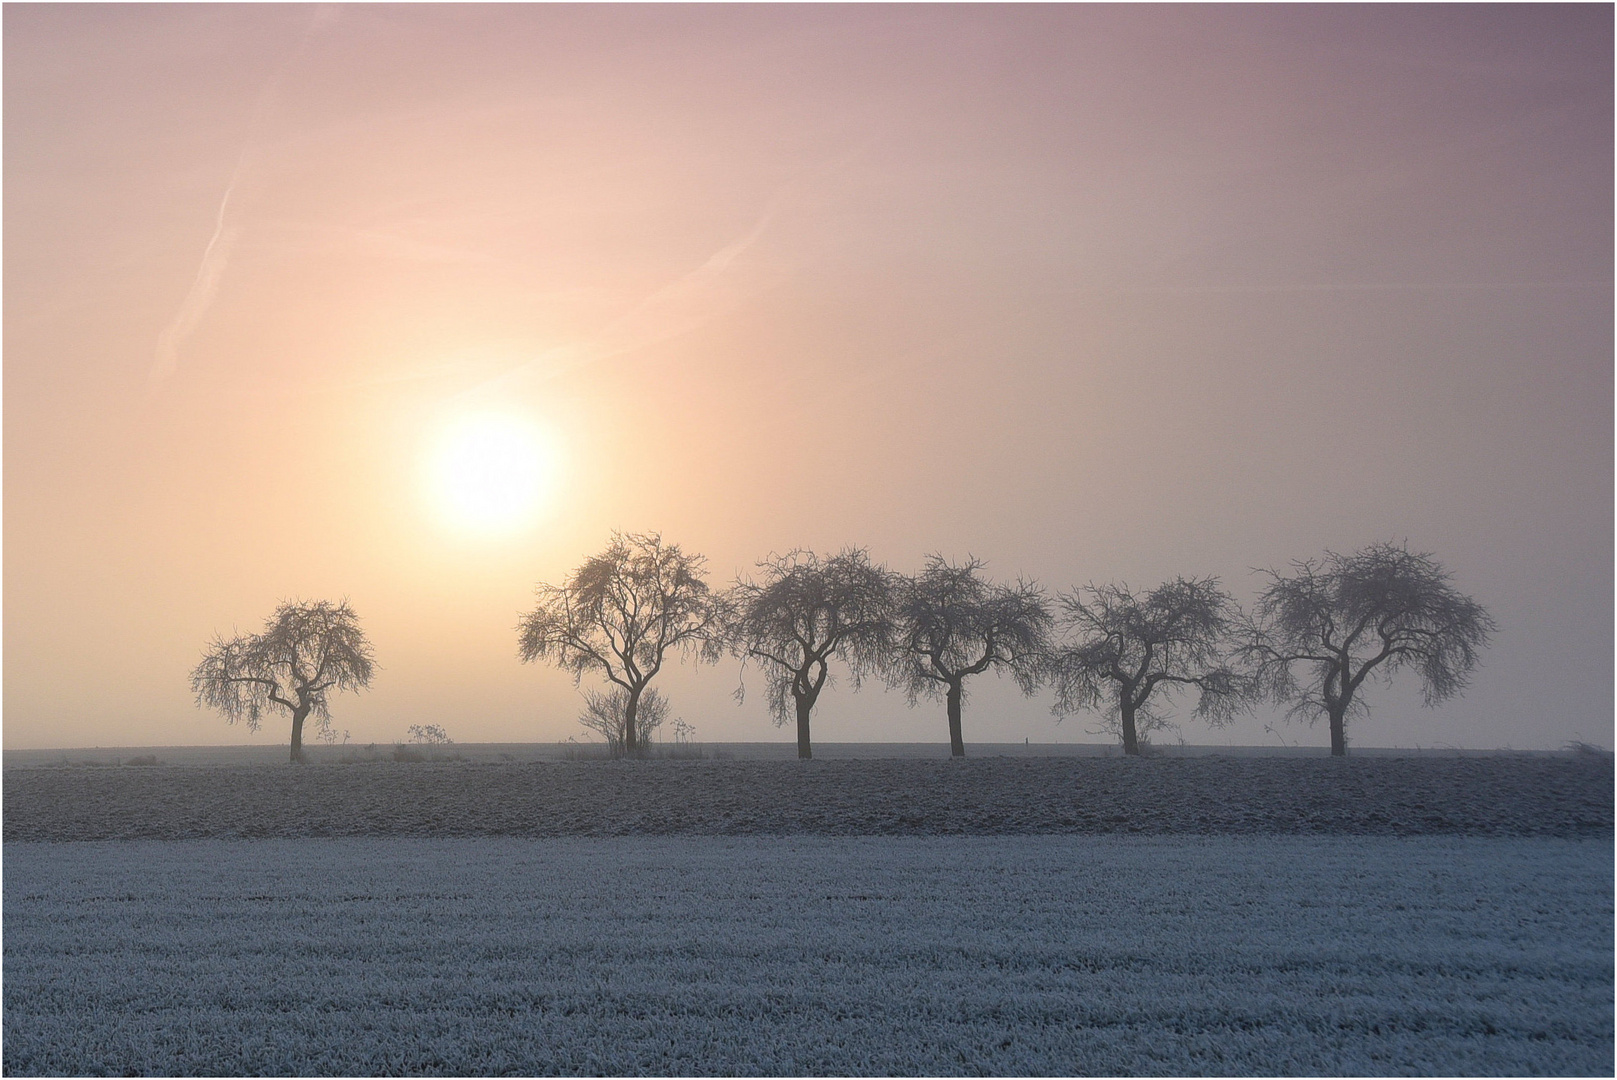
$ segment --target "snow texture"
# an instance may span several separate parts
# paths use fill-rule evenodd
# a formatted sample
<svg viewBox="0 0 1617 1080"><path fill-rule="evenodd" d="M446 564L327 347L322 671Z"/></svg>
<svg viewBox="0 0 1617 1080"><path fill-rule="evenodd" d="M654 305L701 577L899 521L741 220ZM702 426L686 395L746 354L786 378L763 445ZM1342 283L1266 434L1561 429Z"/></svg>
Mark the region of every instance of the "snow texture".
<svg viewBox="0 0 1617 1080"><path fill-rule="evenodd" d="M458 763L100 768L10 768L4 772L4 840L29 841L357 836L869 835L1142 834L1288 834L1613 836L1612 759L1497 756L1482 758L1184 758L1180 759L992 758L958 760L674 761L535 763Z"/></svg>
<svg viewBox="0 0 1617 1080"><path fill-rule="evenodd" d="M1248 1074L1611 1074L1613 1069L1613 864L1610 840L1476 837L692 837L231 840L5 845L3 1066L6 1074Z"/></svg>

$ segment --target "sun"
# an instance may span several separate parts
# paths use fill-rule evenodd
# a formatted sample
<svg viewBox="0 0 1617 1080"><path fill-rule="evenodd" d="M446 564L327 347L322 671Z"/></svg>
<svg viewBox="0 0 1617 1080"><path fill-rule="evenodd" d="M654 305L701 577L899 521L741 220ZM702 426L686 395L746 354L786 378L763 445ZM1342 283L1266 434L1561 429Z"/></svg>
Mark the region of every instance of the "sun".
<svg viewBox="0 0 1617 1080"><path fill-rule="evenodd" d="M553 442L537 424L514 414L486 413L463 417L445 427L429 457L428 480L433 506L450 525L464 531L487 534L517 532L535 521L553 485L557 454Z"/></svg>

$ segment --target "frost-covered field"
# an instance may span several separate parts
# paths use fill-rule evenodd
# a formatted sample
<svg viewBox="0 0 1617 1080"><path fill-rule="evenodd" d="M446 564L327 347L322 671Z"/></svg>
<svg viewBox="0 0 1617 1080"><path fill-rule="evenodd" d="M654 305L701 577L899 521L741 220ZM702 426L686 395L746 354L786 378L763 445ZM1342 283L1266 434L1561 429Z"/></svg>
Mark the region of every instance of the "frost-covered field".
<svg viewBox="0 0 1617 1080"><path fill-rule="evenodd" d="M123 767L119 768L7 768L4 775L5 840L182 839L212 837L791 834L872 835L1107 833L1306 833L1612 836L1613 772L1611 758L1488 757L1484 758L1370 757L1292 759L1223 757L1142 760L1066 758L1027 759L497 763Z"/></svg>
<svg viewBox="0 0 1617 1080"><path fill-rule="evenodd" d="M1165 836L422 838L6 843L4 851L4 1066L6 1073L973 1073L1606 1074L1613 1070L1613 860L1607 837Z"/></svg>

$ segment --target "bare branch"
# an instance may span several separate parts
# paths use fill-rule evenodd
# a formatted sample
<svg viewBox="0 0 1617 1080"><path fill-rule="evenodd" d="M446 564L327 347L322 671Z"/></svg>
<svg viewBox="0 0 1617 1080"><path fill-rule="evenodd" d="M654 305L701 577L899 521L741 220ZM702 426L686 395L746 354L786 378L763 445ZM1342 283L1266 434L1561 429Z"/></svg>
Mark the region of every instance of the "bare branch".
<svg viewBox="0 0 1617 1080"><path fill-rule="evenodd" d="M886 670L890 682L904 689L912 705L922 696L965 698L964 679L991 669L1009 673L1024 693L1031 695L1040 683L1053 622L1043 591L1036 583L1020 579L1013 585L996 584L981 576L986 564L975 556L953 565L934 553L919 574L899 581L897 612L899 634Z"/></svg>
<svg viewBox="0 0 1617 1080"><path fill-rule="evenodd" d="M358 691L370 685L375 669L372 649L346 599L337 605L326 601L281 603L267 620L263 631L257 635L216 636L190 675L198 706L217 709L229 723L245 722L251 732L259 729L265 707L273 705L285 709L293 718L294 734L303 717L313 716L322 732L330 726L329 691Z"/></svg>
<svg viewBox="0 0 1617 1080"><path fill-rule="evenodd" d="M879 668L892 643L895 631L893 604L894 576L882 566L872 563L865 548L847 548L827 559L807 550L795 550L760 561L761 581L738 580L729 595L728 641L733 652L761 660L769 710L778 725L789 722L802 704L806 715L829 678L829 662L839 660L855 687Z"/></svg>
<svg viewBox="0 0 1617 1080"><path fill-rule="evenodd" d="M1228 658L1240 617L1238 607L1216 578L1189 579L1180 577L1138 596L1124 584L1091 585L1058 597L1066 640L1049 657L1049 675L1055 689L1055 715L1064 716L1081 709L1097 709L1130 753L1137 752L1139 735L1170 725L1165 710L1175 690L1194 686L1198 693L1195 714L1215 724L1228 721L1256 697L1256 680L1233 667Z"/></svg>
<svg viewBox="0 0 1617 1080"><path fill-rule="evenodd" d="M726 599L713 595L705 581L705 560L664 542L660 535L614 533L605 552L586 560L561 586L541 584L537 587L538 604L518 623L519 657L524 662L547 660L573 675L576 685L587 671L597 673L624 690L626 715L635 713L647 684L658 674L668 654L675 652L711 662L723 654ZM635 731L625 733L630 748L637 744Z"/></svg>
<svg viewBox="0 0 1617 1080"><path fill-rule="evenodd" d="M1264 692L1274 700L1290 703L1290 715L1313 720L1325 716L1332 724L1333 752L1344 752L1346 721L1367 712L1360 690L1366 680L1389 681L1394 672L1409 666L1420 673L1424 704L1432 706L1462 692L1497 624L1477 602L1453 589L1449 576L1429 553L1409 552L1407 545L1381 542L1346 556L1328 551L1323 559L1296 562L1290 575L1264 570L1270 581L1245 628L1244 657L1254 665ZM1309 673L1305 682L1296 677L1297 666Z"/></svg>

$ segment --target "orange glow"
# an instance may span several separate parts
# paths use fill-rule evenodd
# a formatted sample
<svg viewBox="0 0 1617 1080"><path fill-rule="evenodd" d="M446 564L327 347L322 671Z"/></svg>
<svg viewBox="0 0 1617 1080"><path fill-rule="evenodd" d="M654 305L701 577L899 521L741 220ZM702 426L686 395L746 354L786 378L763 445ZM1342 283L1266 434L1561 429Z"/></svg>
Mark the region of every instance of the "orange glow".
<svg viewBox="0 0 1617 1080"><path fill-rule="evenodd" d="M409 725L443 725L457 742L554 742L575 735L589 680L518 660L515 624L541 582L560 583L617 530L654 531L705 559L718 590L773 553L858 546L910 574L931 554L983 557L997 581L1024 575L1049 589L1213 575L1248 603L1261 568L1392 538L1435 553L1503 628L1465 699L1430 711L1400 682L1354 736L1360 745L1534 746L1609 741L1612 710L1612 18L1598 5L1106 5L6 4L3 739L6 749L250 742L253 734L197 706L187 677L211 636L256 628L282 601L350 600L377 652L374 686L337 704L335 724L362 745L406 739ZM740 658L715 666L668 665L655 684L705 743L786 739L756 693L737 703ZM816 710L815 741L940 741L944 719L871 679L856 694L849 683ZM1096 741L1086 720L1053 721L1049 700L989 681L974 700L968 741ZM1326 738L1264 713L1216 730L1183 716L1188 741L1258 744Z"/></svg>

